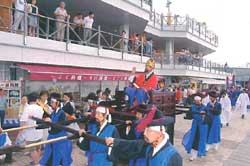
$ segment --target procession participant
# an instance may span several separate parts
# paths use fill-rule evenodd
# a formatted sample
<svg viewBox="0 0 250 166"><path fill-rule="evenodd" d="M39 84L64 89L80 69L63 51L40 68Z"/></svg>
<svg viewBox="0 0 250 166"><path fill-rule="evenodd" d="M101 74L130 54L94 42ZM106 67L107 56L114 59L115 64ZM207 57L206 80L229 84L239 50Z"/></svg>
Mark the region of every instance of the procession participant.
<svg viewBox="0 0 250 166"><path fill-rule="evenodd" d="M29 104L25 109L20 119L21 127L23 126L36 125L36 121L30 119L31 116L39 118L42 118L44 113L43 109L39 106L37 104L38 94L36 93L32 93L28 96ZM43 136L43 130L41 130L33 128L29 128L19 132L18 135L18 137L19 139L21 134L22 135L26 144L29 144L39 142L42 140ZM31 149L30 150L30 156L34 164L34 165L38 165L41 153L41 150L39 146Z"/></svg>
<svg viewBox="0 0 250 166"><path fill-rule="evenodd" d="M63 96L63 102L64 100L63 106L62 108L65 113L66 117L67 120L71 120L75 119L74 110L74 109L71 103L72 94L70 93L64 93Z"/></svg>
<svg viewBox="0 0 250 166"><path fill-rule="evenodd" d="M236 95L234 91L235 91L234 87L231 87L228 94L231 101L231 105L233 110L235 110L236 106L236 103L237 99Z"/></svg>
<svg viewBox="0 0 250 166"><path fill-rule="evenodd" d="M210 101L209 94L206 92L202 92L202 94L204 97L202 99L202 104L206 106L207 106L207 105Z"/></svg>
<svg viewBox="0 0 250 166"><path fill-rule="evenodd" d="M236 108L241 114L241 118L244 119L245 117L245 115L247 111L247 107L249 104L249 97L247 93L246 94L247 90L248 89L243 89L243 93L240 94L237 100L236 104Z"/></svg>
<svg viewBox="0 0 250 166"><path fill-rule="evenodd" d="M129 101L131 107L134 103L134 101L135 97L138 103L138 104L145 103L147 102L148 98L147 91L152 90L156 90L157 86L157 76L154 74L155 62L153 59L149 59L146 63L145 67L145 71L144 73L137 76L136 76L134 84L133 82L134 87L133 88L131 87L127 87L125 91L129 98Z"/></svg>
<svg viewBox="0 0 250 166"><path fill-rule="evenodd" d="M61 165L64 166L68 166L72 164L72 160L71 156L72 150L72 144L70 140L62 140L54 143L48 144L45 147L44 153L40 161L40 166L57 166ZM60 107L60 94L54 93L55 94L51 94L51 107L53 111L50 116L51 117L46 118L45 121L54 122L52 123L57 123L66 121L66 117L65 113ZM48 140L64 136L67 136L67 132L53 127L52 126L49 132Z"/></svg>
<svg viewBox="0 0 250 166"><path fill-rule="evenodd" d="M108 108L102 106L98 106L95 112L96 112L95 117L97 123L88 127L88 130L82 129L78 132L80 136L84 134L88 131L89 131L94 135L103 138L110 137L119 138L119 134L115 126L109 123L107 119L109 115L109 111ZM100 164L103 166L112 166L113 162L107 159L108 155L109 148L99 143L85 139L81 137L78 142L77 144L81 150L87 151L88 165L89 166L99 166Z"/></svg>
<svg viewBox="0 0 250 166"><path fill-rule="evenodd" d="M2 132L2 128L0 126L0 148L1 148L12 145L11 140L9 138L7 133L6 132ZM11 162L12 156L12 154L10 153L6 153L8 154L4 154L0 155L0 161L5 160L5 162Z"/></svg>
<svg viewBox="0 0 250 166"><path fill-rule="evenodd" d="M126 129L126 135L125 139L132 140L136 140L143 139L144 136L143 133L148 124L150 124L151 123L153 119L158 119L163 117L163 114L159 111L153 108L148 108L147 105L143 104L141 104L134 108L136 119L135 121L126 121L127 126L128 125ZM138 158L129 161L129 166L144 166L146 165L146 161L145 157L141 157L143 158ZM142 129L140 129L140 126L144 124L147 123L145 127Z"/></svg>
<svg viewBox="0 0 250 166"><path fill-rule="evenodd" d="M192 117L193 119L191 129L184 135L182 143L184 146L187 153L191 153L190 161L192 161L198 157L201 157L206 155L206 148L207 132L208 126L204 120L205 120L205 115L201 115L206 113L205 109L206 107L202 104L201 99L201 97L197 95L197 96L194 97L194 103L192 104L191 111L197 113L201 113L199 114L193 114Z"/></svg>
<svg viewBox="0 0 250 166"><path fill-rule="evenodd" d="M231 118L231 110L232 112L231 102L228 96L226 91L224 91L223 93L222 91L220 102L222 109L222 113L221 118L222 126L227 125L225 126L229 126L229 122Z"/></svg>
<svg viewBox="0 0 250 166"><path fill-rule="evenodd" d="M110 160L132 159L136 158L145 157L146 159L146 165L153 166L151 165L160 166L182 166L182 158L178 151L171 144L168 139L169 137L165 130L166 119L162 118L158 119L152 121L147 127L144 132L144 140L127 140L112 138L106 138L106 143L108 146L112 146L111 152L109 154Z"/></svg>
<svg viewBox="0 0 250 166"><path fill-rule="evenodd" d="M63 96L63 101L64 101L62 109L65 113L66 117L66 121L67 119L68 121L76 119L74 108L76 106L73 106L72 101L73 97L71 93L64 93ZM76 123L71 123L68 127L73 129L78 130L80 129L77 123L75 122Z"/></svg>
<svg viewBox="0 0 250 166"><path fill-rule="evenodd" d="M211 101L207 104L206 109L208 116L211 120L211 123L209 123L208 128L208 133L206 151L207 151L210 149L211 145L214 145L214 149L217 150L218 150L219 145L221 138L221 120L220 116L221 112L221 104L218 102L216 100L218 96L216 92L215 91L211 91L210 93L209 91L210 100Z"/></svg>

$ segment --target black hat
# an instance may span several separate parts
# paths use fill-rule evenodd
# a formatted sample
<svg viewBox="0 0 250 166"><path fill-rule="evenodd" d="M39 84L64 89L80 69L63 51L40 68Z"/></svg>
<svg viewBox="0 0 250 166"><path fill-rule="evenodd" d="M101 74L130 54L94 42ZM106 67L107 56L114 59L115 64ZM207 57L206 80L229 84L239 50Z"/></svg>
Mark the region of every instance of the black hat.
<svg viewBox="0 0 250 166"><path fill-rule="evenodd" d="M217 91L210 91L209 94L210 97L217 98L218 96L219 95L215 92Z"/></svg>
<svg viewBox="0 0 250 166"><path fill-rule="evenodd" d="M86 101L90 100L97 101L98 99L95 93L91 92L91 94L90 92L84 101L88 102Z"/></svg>
<svg viewBox="0 0 250 166"><path fill-rule="evenodd" d="M148 125L148 127L159 126L166 126L175 122L174 118L172 117L167 118L163 117L161 118L152 120Z"/></svg>
<svg viewBox="0 0 250 166"><path fill-rule="evenodd" d="M58 93L51 93L50 96L51 99L54 99L60 102L61 100L61 95Z"/></svg>
<svg viewBox="0 0 250 166"><path fill-rule="evenodd" d="M138 106L134 107L134 109L133 110L137 112L144 113L142 114L147 113L150 111L150 108L145 104L139 104Z"/></svg>
<svg viewBox="0 0 250 166"><path fill-rule="evenodd" d="M39 97L38 93L34 92L33 92L29 94L28 97L28 101L31 102L36 102Z"/></svg>

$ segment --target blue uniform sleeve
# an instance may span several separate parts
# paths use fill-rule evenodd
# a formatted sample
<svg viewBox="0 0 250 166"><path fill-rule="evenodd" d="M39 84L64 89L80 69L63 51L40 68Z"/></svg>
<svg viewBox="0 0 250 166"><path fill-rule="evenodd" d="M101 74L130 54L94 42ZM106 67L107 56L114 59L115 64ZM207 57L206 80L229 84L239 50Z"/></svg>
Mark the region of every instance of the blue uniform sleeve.
<svg viewBox="0 0 250 166"><path fill-rule="evenodd" d="M111 154L109 155L109 159L113 160L111 161L122 160L128 160L143 157L145 157L146 153L146 149L148 145L144 140L129 140L119 139L115 139L114 144L112 148Z"/></svg>
<svg viewBox="0 0 250 166"><path fill-rule="evenodd" d="M200 109L200 111L197 107L193 106L192 107L191 111L194 112L206 111L205 110L205 109L203 105L202 105ZM202 119L202 115L197 114L193 114L193 119L199 121L203 120Z"/></svg>
<svg viewBox="0 0 250 166"><path fill-rule="evenodd" d="M183 164L183 160L181 156L177 153L175 153L170 159L168 164L167 162L164 166L166 165L171 166L182 166Z"/></svg>

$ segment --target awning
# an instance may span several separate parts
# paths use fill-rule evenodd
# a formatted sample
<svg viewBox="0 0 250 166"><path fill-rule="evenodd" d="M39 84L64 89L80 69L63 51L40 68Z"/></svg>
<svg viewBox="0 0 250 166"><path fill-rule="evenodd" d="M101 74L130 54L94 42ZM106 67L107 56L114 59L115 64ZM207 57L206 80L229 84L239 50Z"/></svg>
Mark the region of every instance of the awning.
<svg viewBox="0 0 250 166"><path fill-rule="evenodd" d="M37 65L21 64L17 64L20 68L26 70L30 73L29 78L30 80L51 81L49 80L56 81L116 81L120 80L121 81L127 81L130 74L130 72L114 70L106 70L100 69L86 68L66 67L59 66L43 65Z"/></svg>

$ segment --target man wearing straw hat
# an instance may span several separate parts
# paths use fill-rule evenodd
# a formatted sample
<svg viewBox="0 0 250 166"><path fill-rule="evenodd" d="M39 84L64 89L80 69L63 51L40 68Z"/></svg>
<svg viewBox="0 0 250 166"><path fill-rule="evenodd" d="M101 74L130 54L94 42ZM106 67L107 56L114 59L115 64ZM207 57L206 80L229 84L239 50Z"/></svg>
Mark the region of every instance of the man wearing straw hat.
<svg viewBox="0 0 250 166"><path fill-rule="evenodd" d="M134 87L133 88L129 87L126 88L126 94L128 95L129 99L130 106L131 106L136 103L134 103L134 100L135 98L138 104L146 103L148 99L148 96L146 92L150 90L156 90L158 81L157 76L154 74L155 62L153 59L149 59L146 63L145 67L145 71L144 73L137 76L136 77L134 82L133 83Z"/></svg>
<svg viewBox="0 0 250 166"><path fill-rule="evenodd" d="M112 146L112 150L109 154L110 159L114 160L121 159L132 159L140 157L146 157L146 165L153 166L182 166L182 158L178 151L171 145L168 134L166 133L165 126L167 123L165 118L159 118L161 119L156 119L151 122L146 128L144 132L144 140L133 140L135 141L110 138L106 138L106 143L108 146Z"/></svg>
<svg viewBox="0 0 250 166"><path fill-rule="evenodd" d="M109 148L99 143L85 139L82 136L77 144L79 148L85 151L87 151L88 165L91 166L101 166L99 165L106 166L112 166L113 162L107 159L108 155ZM90 133L92 134L102 138L109 137L119 138L119 134L115 126L111 124L110 123L110 118L109 109L103 106L98 106L96 110L95 111L95 115L96 123L93 125L89 126L88 131L92 132ZM86 133L86 129L82 129L79 131L79 135L82 135Z"/></svg>

